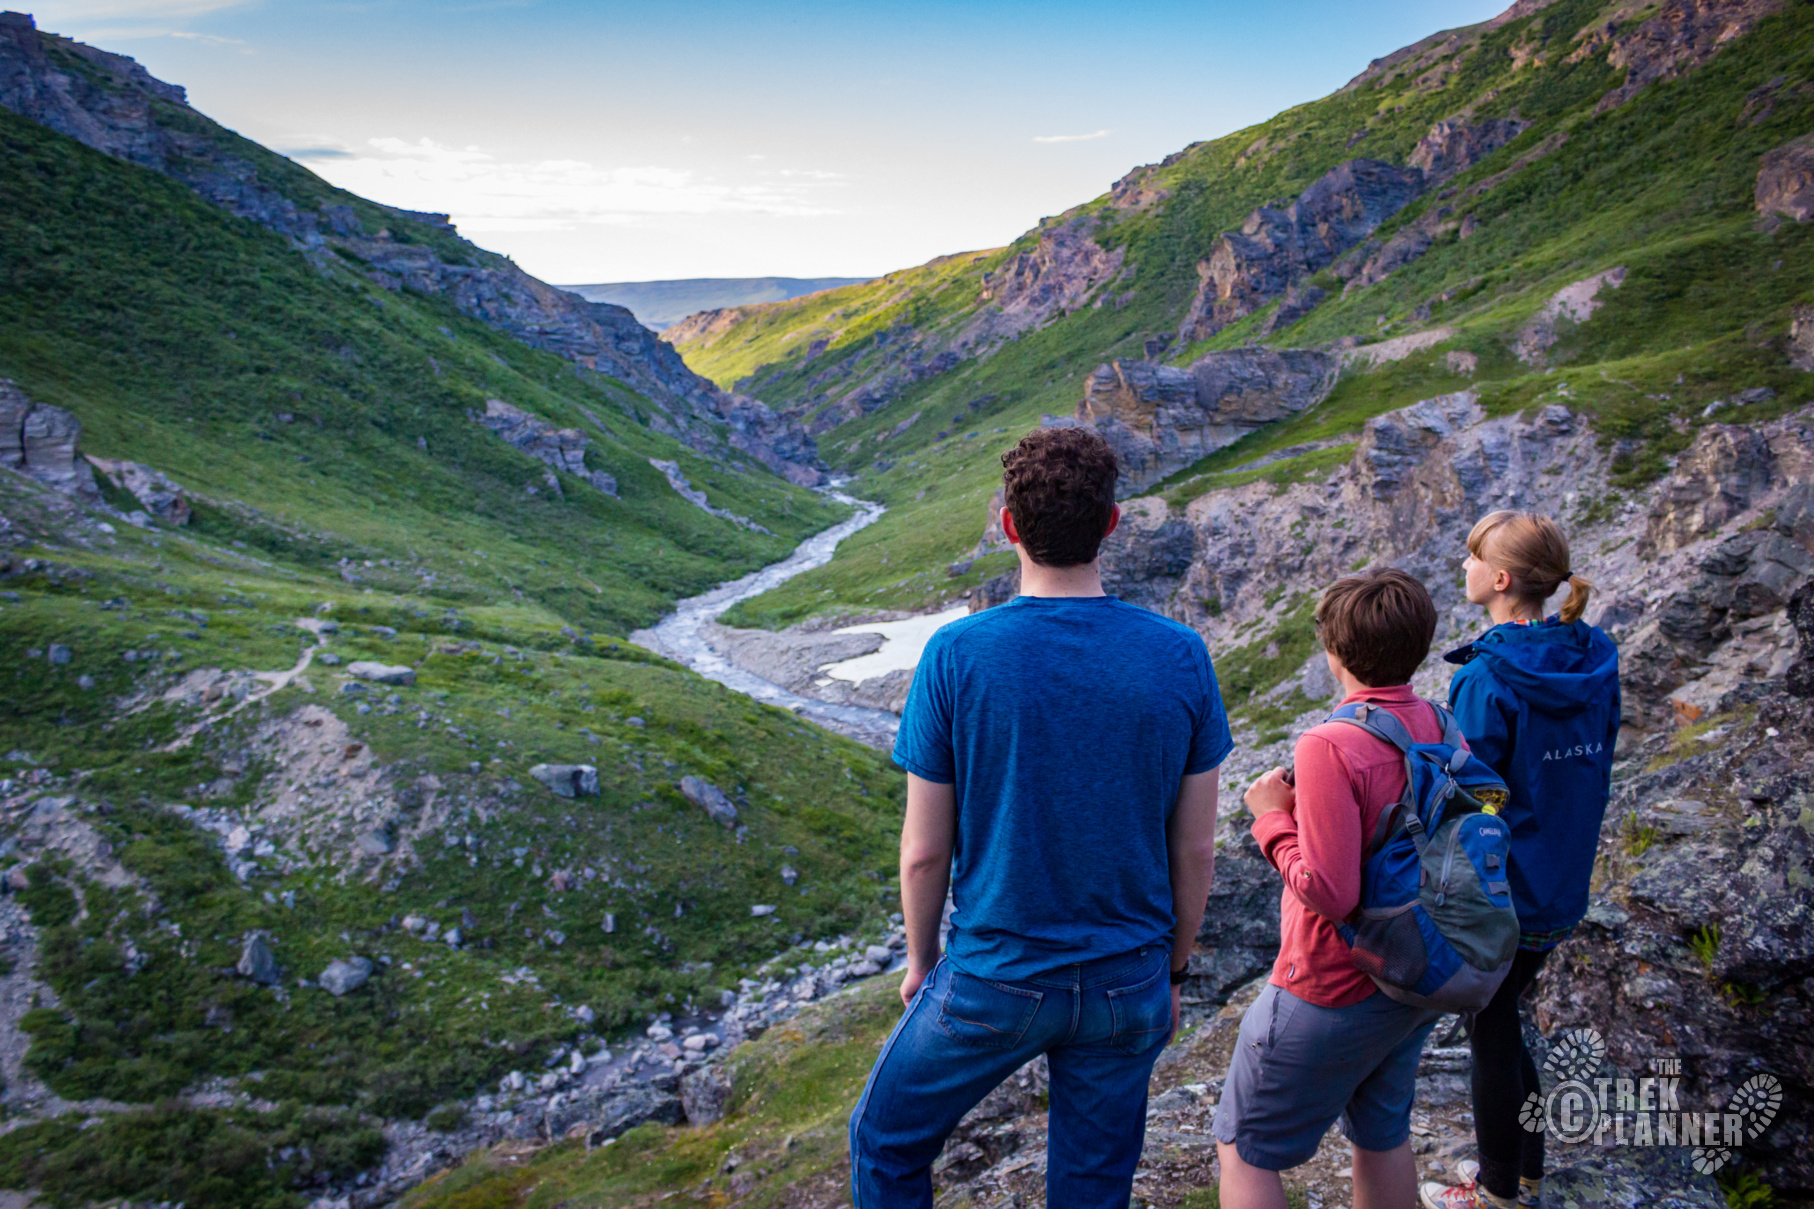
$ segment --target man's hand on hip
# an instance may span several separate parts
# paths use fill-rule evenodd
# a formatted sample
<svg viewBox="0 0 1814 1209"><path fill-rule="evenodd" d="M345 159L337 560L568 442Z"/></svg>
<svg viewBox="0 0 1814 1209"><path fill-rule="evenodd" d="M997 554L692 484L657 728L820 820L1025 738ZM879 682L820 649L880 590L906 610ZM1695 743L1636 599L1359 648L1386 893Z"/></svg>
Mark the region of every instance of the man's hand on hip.
<svg viewBox="0 0 1814 1209"><path fill-rule="evenodd" d="M900 989L900 996L905 1007L909 1006L928 975L929 971L921 969L917 969L910 964L904 976Z"/></svg>

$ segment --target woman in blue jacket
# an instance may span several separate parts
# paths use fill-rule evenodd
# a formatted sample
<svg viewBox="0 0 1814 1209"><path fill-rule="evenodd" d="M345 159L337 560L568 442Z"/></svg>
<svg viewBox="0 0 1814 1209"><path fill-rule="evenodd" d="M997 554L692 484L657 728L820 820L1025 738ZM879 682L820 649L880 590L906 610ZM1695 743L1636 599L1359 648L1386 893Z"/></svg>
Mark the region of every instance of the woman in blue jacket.
<svg viewBox="0 0 1814 1209"><path fill-rule="evenodd" d="M1517 1003L1552 948L1566 938L1584 915L1606 803L1621 708L1616 647L1603 632L1581 620L1592 585L1573 573L1568 544L1553 519L1529 513L1498 510L1481 519L1469 534L1465 566L1468 600L1483 607L1493 624L1481 637L1445 657L1460 666L1451 680L1450 705L1473 752L1501 774L1510 792L1504 815L1512 833L1509 878L1522 936L1508 979L1474 1021L1472 1089L1480 1167L1475 1178L1457 1187L1423 1184L1420 1198L1429 1209L1528 1209L1541 1203L1543 1134L1523 1129L1519 1112L1538 1091L1537 1068L1524 1044ZM1566 585L1569 593L1558 614L1544 617L1544 603Z"/></svg>

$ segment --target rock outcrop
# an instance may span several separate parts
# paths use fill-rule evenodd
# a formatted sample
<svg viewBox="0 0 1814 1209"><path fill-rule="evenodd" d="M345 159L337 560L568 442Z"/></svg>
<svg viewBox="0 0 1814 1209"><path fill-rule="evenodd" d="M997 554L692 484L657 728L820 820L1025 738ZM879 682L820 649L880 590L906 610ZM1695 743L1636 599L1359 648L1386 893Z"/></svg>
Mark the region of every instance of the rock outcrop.
<svg viewBox="0 0 1814 1209"><path fill-rule="evenodd" d="M770 533L764 526L727 510L712 505L704 492L692 486L677 462L649 457L649 464L662 473L673 490L684 499L706 513L727 520L740 527L757 532Z"/></svg>
<svg viewBox="0 0 1814 1209"><path fill-rule="evenodd" d="M985 277L980 300L988 305L980 309L957 342L957 348L968 351L1035 330L1063 314L1083 306L1098 287L1122 273L1125 249L1106 250L1094 240L1095 220L1088 218L1044 221L1037 230L1033 249L1019 252Z"/></svg>
<svg viewBox="0 0 1814 1209"><path fill-rule="evenodd" d="M137 500L144 512L162 523L173 526L187 526L192 515L192 508L182 487L154 468L130 461L112 460L90 456L86 460L111 483Z"/></svg>
<svg viewBox="0 0 1814 1209"><path fill-rule="evenodd" d="M1530 126L1530 122L1514 117L1475 120L1465 117L1456 117L1437 122L1415 147L1408 160L1411 166L1422 170L1428 183L1436 183L1458 174L1509 143Z"/></svg>
<svg viewBox="0 0 1814 1209"><path fill-rule="evenodd" d="M1205 338L1283 295L1291 284L1332 265L1338 256L1358 244L1379 225L1423 192L1423 172L1366 158L1344 162L1320 178L1294 200L1252 210L1239 230L1223 233L1197 269L1200 282L1180 329L1180 339L1188 341Z"/></svg>
<svg viewBox="0 0 1814 1209"><path fill-rule="evenodd" d="M1625 82L1602 97L1596 110L1601 113L1622 105L1653 83L1676 78L1709 61L1735 39L1750 31L1759 21L1786 8L1789 0L1670 0L1635 28L1621 27L1616 16L1586 36L1574 52L1584 57L1605 48L1606 59L1613 67L1627 70Z"/></svg>
<svg viewBox="0 0 1814 1209"><path fill-rule="evenodd" d="M1803 305L1796 308L1793 314L1787 340L1787 350L1790 361L1797 368L1805 372L1814 372L1814 306Z"/></svg>
<svg viewBox="0 0 1814 1209"><path fill-rule="evenodd" d="M62 493L94 498L98 495L89 465L77 449L82 424L69 411L33 401L10 380L0 379L0 467L24 474Z"/></svg>
<svg viewBox="0 0 1814 1209"><path fill-rule="evenodd" d="M1319 351L1251 348L1209 353L1185 370L1144 361L1117 360L1099 367L1090 375L1074 418L1054 422L1092 425L1110 441L1122 463L1121 491L1132 495L1259 427L1301 411L1320 401L1334 384L1336 357Z"/></svg>
<svg viewBox="0 0 1814 1209"><path fill-rule="evenodd" d="M585 463L585 452L590 442L588 437L577 429L558 429L512 405L496 399L487 399L485 415L473 417L508 443L554 468L587 482L608 496L617 497L618 486L615 477L601 470L590 470ZM548 481L555 492L560 493L559 480L550 474Z"/></svg>
<svg viewBox="0 0 1814 1209"><path fill-rule="evenodd" d="M1774 149L1763 156L1754 191L1756 209L1760 215L1781 215L1799 223L1814 217L1814 134L1809 134Z"/></svg>

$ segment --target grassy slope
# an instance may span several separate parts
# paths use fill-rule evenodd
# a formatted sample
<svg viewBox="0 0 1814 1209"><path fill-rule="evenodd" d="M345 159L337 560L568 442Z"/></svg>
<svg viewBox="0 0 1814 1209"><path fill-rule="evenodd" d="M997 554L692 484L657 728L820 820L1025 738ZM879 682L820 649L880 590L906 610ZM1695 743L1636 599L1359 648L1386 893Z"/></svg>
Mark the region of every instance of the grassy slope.
<svg viewBox="0 0 1814 1209"><path fill-rule="evenodd" d="M219 506L202 508L202 529L246 541L288 561L319 566L346 557L395 561L405 582L433 570L438 598L470 605L524 593L587 627L621 632L649 622L674 598L780 557L800 538L837 518L838 507L767 474L744 477L702 459L637 422L638 395L459 315L444 300L385 293L348 268L317 271L276 234L221 213L174 182L94 152L6 112L0 114L0 371L39 400L68 408L84 422L87 452L148 462ZM618 477L620 500L570 478L559 501L541 487L545 467L467 418L495 396L593 437L589 463ZM763 523L775 536L759 535L709 516L678 497L646 459L674 458L715 503Z"/></svg>
<svg viewBox="0 0 1814 1209"><path fill-rule="evenodd" d="M854 490L889 503L893 511L826 566L740 608L745 624L781 625L827 607L922 607L961 585L899 575L901 562L925 570L959 557L974 543L997 472L992 455L1045 413L1069 414L1081 394L1082 376L1109 356L1140 356L1142 340L1177 326L1195 285L1195 262L1257 203L1293 195L1337 163L1360 154L1402 163L1430 124L1497 89L1476 111L1482 117L1517 112L1536 123L1520 139L1395 218L1381 236L1440 204L1481 223L1469 240L1448 236L1418 261L1377 285L1331 301L1269 342L1310 346L1350 332L1371 339L1447 322L1460 334L1443 348L1367 373L1351 372L1319 409L1258 432L1171 481L1174 504L1221 481L1190 479L1305 440L1353 435L1371 414L1472 385L1495 412L1559 400L1593 415L1603 436L1631 441L1622 463L1632 482L1652 477L1690 438L1709 400L1755 385L1777 389L1776 401L1720 414L1723 421L1767 418L1814 395L1808 377L1790 369L1780 350L1792 304L1814 297L1814 263L1808 226L1761 230L1751 202L1759 155L1814 127L1814 4L1798 3L1681 80L1655 85L1612 113L1593 115L1596 100L1623 78L1596 56L1569 63L1574 33L1605 7L1599 0L1566 0L1480 37L1442 87L1426 90L1392 77L1289 110L1266 123L1192 148L1147 181L1172 191L1165 204L1124 217L1100 199L1078 210L1103 214L1102 243L1125 246L1139 271L1126 306L1073 313L983 359L918 384L884 409L820 438L827 458L860 476ZM885 309L891 321L947 306L954 276L983 272L1000 253L979 264L955 257L859 290L831 291L807 307L765 306L713 342L683 348L691 364L711 377L769 379L764 396L780 403L809 376L790 361L815 338L832 339L826 359L870 337L869 317ZM1534 372L1510 355L1511 334L1560 286L1618 264L1631 274L1589 323L1565 332L1551 372ZM1461 196L1561 131L1568 142L1483 195ZM1208 348L1237 346L1252 338L1258 316L1170 358L1181 364ZM1760 122L1741 121L1749 93L1781 76L1772 113ZM1456 348L1477 352L1481 366L1470 378L1449 372L1442 355ZM1511 47L1540 45L1543 63L1514 71ZM873 438L920 411L920 423L878 445ZM989 394L997 398L974 412L966 404ZM1429 321L1411 318L1428 301Z"/></svg>
<svg viewBox="0 0 1814 1209"><path fill-rule="evenodd" d="M209 1076L257 1075L259 1094L327 1130L350 1155L370 1157L358 1119L309 1117L311 1104L414 1117L516 1069L536 1070L555 1046L635 1025L656 1009L708 1001L750 968L803 936L874 935L897 902L889 886L901 780L878 754L711 684L627 644L567 638L559 616L534 603L458 609L409 593L380 592L278 567L179 533L98 532L44 511L61 502L11 480L0 486L0 510L27 534L44 522L50 538L16 553L53 561L51 570L8 580L19 599L0 601L0 647L15 653L0 711L0 793L74 794L140 886L110 890L50 853L36 863L22 900L42 930L39 974L59 995L59 1007L29 1014L30 1068L63 1096L155 1103ZM399 878L365 863L344 875L340 857L234 880L213 837L157 807L175 800L231 809L249 804L276 769L261 761L257 733L306 702L333 710L401 785L425 773L439 778L458 847L424 835L421 866ZM331 647L341 658L417 664L417 685L360 698L335 691L344 676L318 663L303 682L215 725L189 746L166 750L195 712L165 703L125 716L118 708L193 668L286 669L307 639L291 620L325 608L342 626ZM0 1180L51 1181L61 1198L148 1193L121 1154L108 1184L85 1163L44 1166L78 1135L47 1126L0 1144ZM341 956L391 957L367 989L338 1000L315 988L275 995L233 975L241 936L266 929L289 987ZM209 1202L206 1183L251 1136L281 1150L288 1125L211 1116L205 1129L178 1113L160 1117L163 1139L202 1129L210 1158L163 1188L165 1198ZM674 783L692 772L737 796L748 833L735 837L681 799ZM600 767L601 796L572 802L552 797L526 773L538 762L585 761ZM412 939L393 921L415 910L450 925L472 912L464 950ZM315 1172L280 1166L253 1181L278 1204ZM81 1145L145 1146L144 1126L115 1121ZM562 892L548 880L555 868L606 873ZM600 1016L590 1028L551 1004L584 1004ZM56 641L74 651L67 665L32 656ZM136 975L124 968L128 945L150 959ZM540 981L513 985L500 977L526 966ZM753 902L779 903L775 916L751 918ZM783 863L801 871L797 887L782 885ZM619 916L616 934L601 931L604 912Z"/></svg>
<svg viewBox="0 0 1814 1209"><path fill-rule="evenodd" d="M0 512L11 524L1 611L0 798L71 793L138 883L114 890L45 853L21 899L42 931L40 971L60 1001L29 1016L30 1068L62 1096L156 1103L207 1077L253 1074L279 1114L178 1111L31 1127L0 1141L0 1184L42 1187L57 1204L128 1195L200 1204L292 1205L319 1173L343 1177L369 1164L379 1141L359 1112L416 1117L590 1034L605 1035L706 995L803 937L870 933L888 912L901 779L878 755L607 637L649 622L677 597L779 557L843 510L765 473L746 477L645 429L640 397L419 296L385 294L348 269L313 267L274 233L225 215L180 186L0 111L0 374L83 420L85 451L156 465L196 493L196 520L188 530L99 529L98 516L13 475L0 473ZM259 758L258 734L306 703L335 712L399 784L434 774L461 845L424 836L422 865L401 878L320 861L234 880L213 836L161 808L174 801L237 810L259 801L276 769ZM189 669L286 670L309 640L294 619L327 614L340 621L335 653L419 665L417 685L358 698L337 692L345 676L320 664L300 683L166 751L197 711L154 698ZM567 477L563 499L525 492L546 470L466 417L495 397L591 435L590 464L618 477L620 500ZM366 989L338 999L294 982L349 954L391 958ZM737 797L748 831L740 840L685 803L673 786L692 772ZM526 774L542 761L596 763L603 792L579 803L554 798ZM241 936L266 929L290 990L283 998L234 975ZM713 501L775 530L755 535L686 504L648 464L673 457ZM415 910L452 925L470 910L474 944L458 951L412 939L390 921ZM549 873L585 866L608 874L560 892ZM600 1019L590 1028L549 1003L592 1006ZM40 657L55 642L75 652L67 665ZM540 985L500 981L527 966Z"/></svg>

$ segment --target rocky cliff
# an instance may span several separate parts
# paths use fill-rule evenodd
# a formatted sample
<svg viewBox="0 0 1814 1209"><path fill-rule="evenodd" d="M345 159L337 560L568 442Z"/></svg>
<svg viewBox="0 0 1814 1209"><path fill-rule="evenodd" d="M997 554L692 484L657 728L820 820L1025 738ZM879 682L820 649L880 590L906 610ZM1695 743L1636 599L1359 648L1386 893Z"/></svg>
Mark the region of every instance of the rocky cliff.
<svg viewBox="0 0 1814 1209"><path fill-rule="evenodd" d="M1183 369L1144 361L1117 360L1097 368L1090 375L1073 421L1094 427L1114 446L1122 468L1121 491L1136 493L1263 426L1297 414L1321 401L1333 386L1339 358L1317 350L1245 349L1210 353Z"/></svg>
<svg viewBox="0 0 1814 1209"><path fill-rule="evenodd" d="M226 131L188 106L184 89L156 80L132 59L39 31L26 13L0 13L0 105L96 149L177 179L216 206L286 236L305 256L338 258L386 288L447 297L460 311L501 329L526 344L554 352L583 367L619 380L651 401L650 424L705 453L734 449L801 485L816 485L823 477L810 436L757 400L731 395L690 371L671 346L639 323L625 307L593 302L540 282L513 264L458 237L447 217L373 205L328 186L306 170Z"/></svg>

